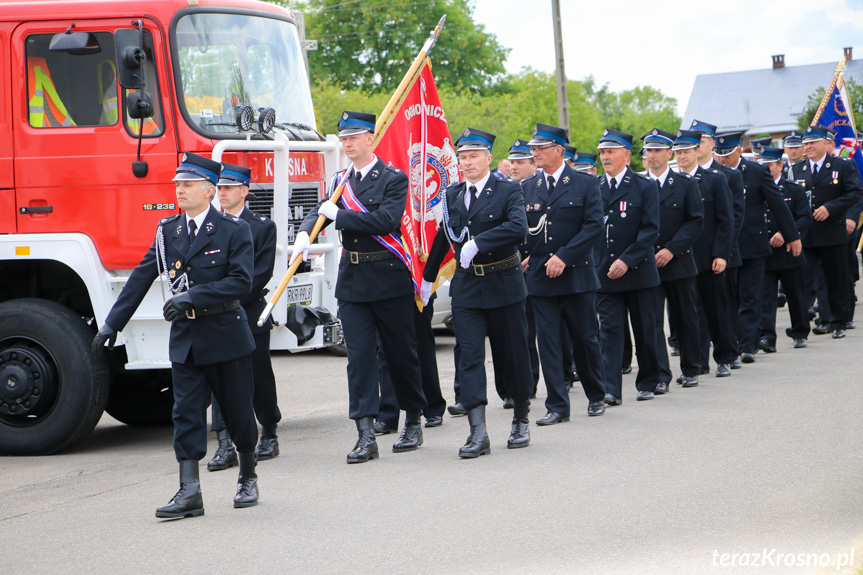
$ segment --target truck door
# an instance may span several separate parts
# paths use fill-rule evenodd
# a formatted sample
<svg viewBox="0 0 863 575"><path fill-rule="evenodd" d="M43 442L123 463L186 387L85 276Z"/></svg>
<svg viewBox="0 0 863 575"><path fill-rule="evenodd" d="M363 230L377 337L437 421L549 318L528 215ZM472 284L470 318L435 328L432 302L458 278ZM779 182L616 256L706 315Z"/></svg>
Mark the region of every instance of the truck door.
<svg viewBox="0 0 863 575"><path fill-rule="evenodd" d="M13 181L11 107L9 102L11 70L10 65L9 43L12 27L11 23L0 23L0 93L3 97L0 97L0 234L14 233L16 224L16 211Z"/></svg>
<svg viewBox="0 0 863 575"><path fill-rule="evenodd" d="M143 122L140 158L149 164L145 177L134 176L131 165L137 158L139 121L129 117L125 108L126 90L119 87L115 53L114 30L131 27L129 18L23 23L14 30L11 41L13 111L14 171L18 233L84 233L92 239L106 269L132 269L152 241L158 219L177 212L172 179L177 160L177 143L166 64L166 51L160 28L155 22L144 18L145 90L151 94L156 116ZM70 48L65 35L87 33L86 43ZM3 149L0 135L0 163Z"/></svg>

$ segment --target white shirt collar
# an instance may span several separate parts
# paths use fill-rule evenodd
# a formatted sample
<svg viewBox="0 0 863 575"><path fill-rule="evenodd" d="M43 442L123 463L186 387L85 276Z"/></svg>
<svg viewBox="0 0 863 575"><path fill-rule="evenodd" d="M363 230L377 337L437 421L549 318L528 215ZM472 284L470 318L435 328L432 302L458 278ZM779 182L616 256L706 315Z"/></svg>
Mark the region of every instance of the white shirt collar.
<svg viewBox="0 0 863 575"><path fill-rule="evenodd" d="M816 162L812 161L811 159L809 160L810 164L810 169L814 169L815 165L816 167L817 165L819 172L822 167L827 157L827 156L826 152L825 154L821 159L820 161Z"/></svg>
<svg viewBox="0 0 863 575"><path fill-rule="evenodd" d="M365 179L368 174L371 170L376 164L378 160L377 156L373 155L372 161L364 167L358 170L355 166L353 170L361 172L362 179Z"/></svg>
<svg viewBox="0 0 863 575"><path fill-rule="evenodd" d="M193 218L186 214L186 221L187 229L189 226L189 221L193 219L196 224L196 233L200 231L208 214L211 208L208 204L208 208Z"/></svg>
<svg viewBox="0 0 863 575"><path fill-rule="evenodd" d="M686 173L694 178L696 174L699 167L700 167L696 161L696 164L692 171Z"/></svg>
<svg viewBox="0 0 863 575"><path fill-rule="evenodd" d="M715 160L711 157L707 163L701 166L702 167L706 170L709 170L712 165L712 164L714 161Z"/></svg>
<svg viewBox="0 0 863 575"><path fill-rule="evenodd" d="M782 176L780 175L779 177L775 178L774 182L778 185L780 181Z"/></svg>
<svg viewBox="0 0 863 575"><path fill-rule="evenodd" d="M666 170L659 176L654 175L653 172L649 172L651 179L655 180L658 182L660 189L664 184L666 179L671 169L666 166Z"/></svg>
<svg viewBox="0 0 863 575"><path fill-rule="evenodd" d="M614 180L615 186L619 188L622 182L624 176L626 172L626 167L616 176L612 177L610 174L606 173L607 182L610 189Z"/></svg>
<svg viewBox="0 0 863 575"><path fill-rule="evenodd" d="M477 190L476 194L474 199L478 198L485 186L487 182L491 176L491 172L488 172L481 180L475 183L471 183L468 179L465 180L466 188L465 187L466 192L464 197L465 203L465 207L468 207L469 203L469 189L471 186L475 186Z"/></svg>
<svg viewBox="0 0 863 575"><path fill-rule="evenodd" d="M554 180L556 186L559 183L562 176L562 172L563 172L566 165L565 162L552 174L549 174L544 171L544 175L546 180L546 185L548 188L548 178L553 176Z"/></svg>

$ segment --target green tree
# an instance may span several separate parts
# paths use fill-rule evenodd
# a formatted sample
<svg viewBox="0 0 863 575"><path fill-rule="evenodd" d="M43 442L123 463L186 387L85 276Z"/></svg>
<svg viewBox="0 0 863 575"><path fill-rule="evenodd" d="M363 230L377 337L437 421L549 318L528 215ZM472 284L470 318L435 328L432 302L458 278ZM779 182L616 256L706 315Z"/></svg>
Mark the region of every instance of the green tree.
<svg viewBox="0 0 863 575"><path fill-rule="evenodd" d="M817 89L808 96L807 101L802 113L798 118L798 126L801 130L805 130L811 123L826 92L827 87L825 86ZM851 78L847 78L846 83L848 90L848 94L851 101L849 105L854 119L854 125L861 129L857 119L863 115L863 84L861 84Z"/></svg>
<svg viewBox="0 0 863 575"><path fill-rule="evenodd" d="M317 51L309 52L310 75L313 81L323 81L348 90L360 88L369 93L392 93L442 15L447 15L444 31L432 54L437 67L437 79L439 87L457 91L479 92L496 86L505 75L504 63L510 50L501 46L494 35L486 32L483 25L474 23L472 3L467 0L429 0L423 1L367 0L272 0L305 14L306 36L319 42Z"/></svg>

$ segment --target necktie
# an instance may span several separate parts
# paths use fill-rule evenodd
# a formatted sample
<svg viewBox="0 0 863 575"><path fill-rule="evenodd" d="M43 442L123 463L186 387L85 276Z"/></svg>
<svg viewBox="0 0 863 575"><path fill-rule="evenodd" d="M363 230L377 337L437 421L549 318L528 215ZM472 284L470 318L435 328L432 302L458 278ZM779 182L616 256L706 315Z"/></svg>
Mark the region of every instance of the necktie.
<svg viewBox="0 0 863 575"><path fill-rule="evenodd" d="M359 183L361 182L362 178L362 173L359 171L355 171L356 182Z"/></svg>
<svg viewBox="0 0 863 575"><path fill-rule="evenodd" d="M469 195L467 208L469 212L471 208L474 201L476 197L477 188L475 186L471 185L469 188Z"/></svg>
<svg viewBox="0 0 863 575"><path fill-rule="evenodd" d="M616 180L613 178L611 178L610 181L610 190L612 193L616 191L617 187Z"/></svg>
<svg viewBox="0 0 863 575"><path fill-rule="evenodd" d="M548 176L547 181L549 194L550 194L554 191L555 183L555 178L552 176Z"/></svg>
<svg viewBox="0 0 863 575"><path fill-rule="evenodd" d="M813 179L816 175L817 177L818 170L818 166L817 164L813 164L812 173Z"/></svg>
<svg viewBox="0 0 863 575"><path fill-rule="evenodd" d="M193 244L196 237L197 224L196 224L195 220L189 220L189 243L190 247Z"/></svg>

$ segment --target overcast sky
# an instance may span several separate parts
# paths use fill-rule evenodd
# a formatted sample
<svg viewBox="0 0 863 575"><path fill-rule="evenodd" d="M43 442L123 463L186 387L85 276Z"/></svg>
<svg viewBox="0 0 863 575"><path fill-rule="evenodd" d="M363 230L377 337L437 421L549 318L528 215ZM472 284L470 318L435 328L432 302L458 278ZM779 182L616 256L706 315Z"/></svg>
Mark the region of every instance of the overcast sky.
<svg viewBox="0 0 863 575"><path fill-rule="evenodd" d="M863 58L863 0L726 0L719 2L660 0L608 0L600 1L560 0L566 75L570 79L578 80L592 74L600 84L609 83L612 90L619 91L650 84L678 100L678 113L682 116L696 77L700 74L771 68L773 54L785 54L787 66L840 61L845 46L854 47L854 59ZM506 69L514 73L526 66L552 73L555 69L551 0L475 0L474 20L496 36L503 47L511 48Z"/></svg>

